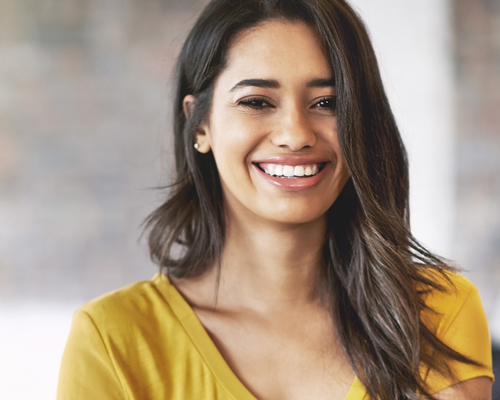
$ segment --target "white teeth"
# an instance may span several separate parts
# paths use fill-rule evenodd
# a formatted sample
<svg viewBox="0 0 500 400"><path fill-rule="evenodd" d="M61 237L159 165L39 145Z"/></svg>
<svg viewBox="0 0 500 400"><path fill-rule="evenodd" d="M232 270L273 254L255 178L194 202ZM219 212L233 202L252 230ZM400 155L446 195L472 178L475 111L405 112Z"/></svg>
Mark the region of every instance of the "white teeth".
<svg viewBox="0 0 500 400"><path fill-rule="evenodd" d="M284 176L288 178L296 177L311 176L317 174L319 170L318 164L302 165L292 166L288 165L272 164L267 164L265 170L268 175L280 176Z"/></svg>
<svg viewBox="0 0 500 400"><path fill-rule="evenodd" d="M282 176L283 174L283 166L281 165L276 165L275 168L274 175L278 176Z"/></svg>
<svg viewBox="0 0 500 400"><path fill-rule="evenodd" d="M286 165L285 165L283 169L283 175L289 177L293 177L294 175L294 167Z"/></svg>
<svg viewBox="0 0 500 400"><path fill-rule="evenodd" d="M294 175L297 176L304 176L305 172L304 167L302 166L295 166L294 171Z"/></svg>

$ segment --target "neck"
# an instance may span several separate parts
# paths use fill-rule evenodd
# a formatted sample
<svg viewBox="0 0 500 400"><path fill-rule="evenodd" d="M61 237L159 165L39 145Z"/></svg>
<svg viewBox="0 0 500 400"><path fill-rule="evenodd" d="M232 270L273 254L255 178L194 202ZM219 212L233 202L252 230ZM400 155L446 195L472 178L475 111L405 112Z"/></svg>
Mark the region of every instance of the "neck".
<svg viewBox="0 0 500 400"><path fill-rule="evenodd" d="M229 304L233 307L244 307L263 312L304 305L318 302L317 289L317 281L321 268L325 228L325 222L323 218L303 224L272 224L255 220L251 223L229 217L226 222L226 240L221 259L221 268L220 283L217 296L219 305ZM211 282L212 288L217 274L217 267L213 267L205 280Z"/></svg>

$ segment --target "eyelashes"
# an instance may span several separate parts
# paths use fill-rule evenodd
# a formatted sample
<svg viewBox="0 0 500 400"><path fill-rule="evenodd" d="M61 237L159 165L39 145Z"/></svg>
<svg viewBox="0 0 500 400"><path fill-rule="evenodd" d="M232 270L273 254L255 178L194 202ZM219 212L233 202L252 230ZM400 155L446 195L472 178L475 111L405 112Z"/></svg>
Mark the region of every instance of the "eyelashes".
<svg viewBox="0 0 500 400"><path fill-rule="evenodd" d="M246 98L239 101L237 102L238 106L240 106L247 107L253 109L258 110L266 108L270 108L274 107L264 98L260 97L249 97L251 98Z"/></svg>
<svg viewBox="0 0 500 400"><path fill-rule="evenodd" d="M248 108L254 110L263 110L271 108L277 108L269 100L263 97L256 96L254 97L245 98L237 102L237 105L244 108ZM336 103L337 99L336 96L326 96L318 99L314 100L314 102L310 107L310 109L316 109L322 112L331 112L335 111L336 107Z"/></svg>
<svg viewBox="0 0 500 400"><path fill-rule="evenodd" d="M318 107L328 109L335 109L336 107L336 96L330 96L319 99L314 105L316 107Z"/></svg>

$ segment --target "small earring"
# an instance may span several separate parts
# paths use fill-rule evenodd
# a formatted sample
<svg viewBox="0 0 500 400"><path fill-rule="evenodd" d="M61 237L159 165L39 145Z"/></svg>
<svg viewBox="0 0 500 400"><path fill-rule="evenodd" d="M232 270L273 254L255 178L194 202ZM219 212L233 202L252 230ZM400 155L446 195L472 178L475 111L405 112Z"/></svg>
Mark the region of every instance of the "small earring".
<svg viewBox="0 0 500 400"><path fill-rule="evenodd" d="M199 148L199 144L197 143L195 143L194 146L195 149L198 149Z"/></svg>

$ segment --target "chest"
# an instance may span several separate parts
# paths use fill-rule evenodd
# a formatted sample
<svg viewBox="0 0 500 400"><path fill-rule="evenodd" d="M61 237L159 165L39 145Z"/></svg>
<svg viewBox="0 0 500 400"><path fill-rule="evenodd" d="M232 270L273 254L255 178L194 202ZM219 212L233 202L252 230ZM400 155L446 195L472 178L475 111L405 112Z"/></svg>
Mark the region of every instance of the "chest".
<svg viewBox="0 0 500 400"><path fill-rule="evenodd" d="M198 315L207 332L230 368L247 389L259 400L277 400L314 399L345 400L355 376L338 342L332 325L324 315L311 315L287 319L269 320L249 315L243 316L216 316L200 313Z"/></svg>

